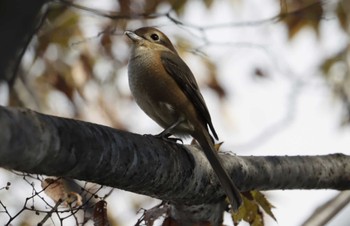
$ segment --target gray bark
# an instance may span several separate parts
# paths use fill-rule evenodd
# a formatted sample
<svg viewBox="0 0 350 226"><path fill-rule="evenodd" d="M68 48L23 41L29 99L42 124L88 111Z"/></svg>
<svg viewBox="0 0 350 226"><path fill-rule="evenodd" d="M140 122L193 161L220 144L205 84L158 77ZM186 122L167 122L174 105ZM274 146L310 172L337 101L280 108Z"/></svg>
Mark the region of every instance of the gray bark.
<svg viewBox="0 0 350 226"><path fill-rule="evenodd" d="M183 145L160 139L150 135L140 135L86 122L46 115L27 110L4 107L0 107L0 167L30 173L61 176L88 181L158 198L164 200L183 205L195 205L203 203L213 203L222 200L224 194L218 181L203 153L197 146ZM245 191L255 189L262 190L285 189L333 189L344 190L350 188L350 157L342 154L334 154L322 156L236 156L228 154L220 153L225 167L240 190Z"/></svg>

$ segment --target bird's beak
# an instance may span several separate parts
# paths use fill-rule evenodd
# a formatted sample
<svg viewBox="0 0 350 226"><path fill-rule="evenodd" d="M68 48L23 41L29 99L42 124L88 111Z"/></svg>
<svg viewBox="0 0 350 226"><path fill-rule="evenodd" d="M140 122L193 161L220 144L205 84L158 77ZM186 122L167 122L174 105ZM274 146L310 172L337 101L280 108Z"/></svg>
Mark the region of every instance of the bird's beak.
<svg viewBox="0 0 350 226"><path fill-rule="evenodd" d="M128 36L133 42L137 42L142 40L144 39L133 32L131 31L125 31L124 34Z"/></svg>

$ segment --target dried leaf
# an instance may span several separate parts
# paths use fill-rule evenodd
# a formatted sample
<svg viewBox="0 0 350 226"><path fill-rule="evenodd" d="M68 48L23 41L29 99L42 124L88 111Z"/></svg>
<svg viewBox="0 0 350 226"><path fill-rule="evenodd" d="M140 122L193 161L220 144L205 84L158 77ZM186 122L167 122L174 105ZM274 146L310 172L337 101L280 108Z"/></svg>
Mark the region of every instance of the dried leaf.
<svg viewBox="0 0 350 226"><path fill-rule="evenodd" d="M82 199L81 195L75 192L69 192L69 194L68 195L65 203L70 206L74 206L75 207L80 206L84 203L82 203Z"/></svg>
<svg viewBox="0 0 350 226"><path fill-rule="evenodd" d="M167 217L162 224L162 226L180 226L178 222L172 218L171 217Z"/></svg>
<svg viewBox="0 0 350 226"><path fill-rule="evenodd" d="M94 226L108 226L110 225L108 220L107 211L107 202L103 200L102 200L98 202L97 202L94 207L93 218Z"/></svg>
<svg viewBox="0 0 350 226"><path fill-rule="evenodd" d="M263 216L262 214L259 214L255 216L255 219L254 222L250 225L255 226L262 226L264 225Z"/></svg>
<svg viewBox="0 0 350 226"><path fill-rule="evenodd" d="M178 15L184 12L185 6L187 2L187 0L170 0L172 1L168 1L166 2L170 2L172 10L174 10Z"/></svg>
<svg viewBox="0 0 350 226"><path fill-rule="evenodd" d="M322 6L322 2L320 1L315 2L310 0L303 0L301 1L291 1L287 2L285 7L281 8L281 21L287 24L288 29L289 39L293 38L301 29L307 26L312 27L318 35L319 31L319 25L323 15L324 11ZM287 12L284 10L288 10Z"/></svg>
<svg viewBox="0 0 350 226"><path fill-rule="evenodd" d="M74 89L73 84L69 83L65 78L66 76L62 74L59 74L58 70L55 74L53 74L50 76L52 80L51 83L56 89L61 91L71 100L72 100Z"/></svg>
<svg viewBox="0 0 350 226"><path fill-rule="evenodd" d="M69 42L74 35L74 34L79 33L80 33L79 27L77 26L79 21L79 14L72 12L74 11L66 10L66 8L61 8L59 7L54 10L50 11L49 16L48 14L48 19L52 24L52 28L50 32L46 32L41 38L46 40L49 42L53 42L65 47L69 46Z"/></svg>
<svg viewBox="0 0 350 226"><path fill-rule="evenodd" d="M350 5L349 1L339 1L336 9L336 13L341 26L345 32L346 31L347 31L349 24L348 24L350 20L350 14L348 17L347 13L350 9Z"/></svg>
<svg viewBox="0 0 350 226"><path fill-rule="evenodd" d="M226 92L224 88L221 85L218 80L217 67L215 63L206 58L204 61L205 64L207 69L208 69L208 73L209 77L208 86L216 92L220 98L224 98L226 96Z"/></svg>
<svg viewBox="0 0 350 226"><path fill-rule="evenodd" d="M82 204L82 198L78 193L67 190L67 187L65 186L65 182L63 178L47 178L42 181L41 185L46 195L50 197L56 204L61 203L65 205L66 206L74 206L74 207L83 205Z"/></svg>
<svg viewBox="0 0 350 226"><path fill-rule="evenodd" d="M129 1L122 0L118 0L118 2L120 6L120 13L124 15L126 15L130 14L130 7L131 5Z"/></svg>
<svg viewBox="0 0 350 226"><path fill-rule="evenodd" d="M65 189L64 183L62 178L57 179L55 178L47 178L42 181L41 186L43 189L46 195L50 197L55 203L62 202L63 202L67 199L68 195Z"/></svg>
<svg viewBox="0 0 350 226"><path fill-rule="evenodd" d="M105 52L109 57L113 58L112 47L113 45L110 32L105 32L101 35L100 44L101 42L101 47L103 48ZM108 27L104 30L106 31L111 28Z"/></svg>
<svg viewBox="0 0 350 226"><path fill-rule="evenodd" d="M277 221L273 213L272 212L272 208L274 208L274 206L268 201L263 193L259 191L252 191L251 194L253 195L254 199L263 210L271 217L276 221Z"/></svg>
<svg viewBox="0 0 350 226"><path fill-rule="evenodd" d="M339 55L334 55L336 56L333 56L327 59L322 63L321 67L322 71L326 74L328 74L333 65L338 62L343 60L344 59L343 56Z"/></svg>
<svg viewBox="0 0 350 226"><path fill-rule="evenodd" d="M214 146L215 150L219 151L221 147L224 142L218 142L220 143L215 143Z"/></svg>
<svg viewBox="0 0 350 226"><path fill-rule="evenodd" d="M205 0L203 1L207 9L211 9L210 8L214 2L213 0Z"/></svg>
<svg viewBox="0 0 350 226"><path fill-rule="evenodd" d="M238 225L241 221L244 221L248 223L252 226L263 226L264 224L263 217L264 219L264 214L262 210L263 210L270 216L275 220L277 220L276 219L271 210L273 207L261 192L257 191L252 191L248 192L242 193L243 202L238 211L238 212L232 215L232 220L233 218L234 225Z"/></svg>

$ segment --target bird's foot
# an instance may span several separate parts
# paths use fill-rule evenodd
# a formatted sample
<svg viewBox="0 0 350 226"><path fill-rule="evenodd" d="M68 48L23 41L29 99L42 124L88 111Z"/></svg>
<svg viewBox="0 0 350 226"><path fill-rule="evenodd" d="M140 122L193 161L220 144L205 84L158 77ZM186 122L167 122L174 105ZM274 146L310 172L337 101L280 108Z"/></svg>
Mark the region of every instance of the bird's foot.
<svg viewBox="0 0 350 226"><path fill-rule="evenodd" d="M173 134L170 133L166 130L165 130L160 133L155 135L155 137L163 139L167 139Z"/></svg>
<svg viewBox="0 0 350 226"><path fill-rule="evenodd" d="M169 133L165 130L160 133L154 136L163 140L172 142L177 143L177 141L180 141L183 145L183 143L182 139L173 137L170 137L172 134Z"/></svg>

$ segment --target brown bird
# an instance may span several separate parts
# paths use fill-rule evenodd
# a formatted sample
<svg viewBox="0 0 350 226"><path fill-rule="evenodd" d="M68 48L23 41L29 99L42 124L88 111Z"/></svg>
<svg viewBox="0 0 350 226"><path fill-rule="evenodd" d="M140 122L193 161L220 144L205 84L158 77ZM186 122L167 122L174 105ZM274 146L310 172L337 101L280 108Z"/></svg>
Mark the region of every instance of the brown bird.
<svg viewBox="0 0 350 226"><path fill-rule="evenodd" d="M171 134L183 136L190 135L198 141L214 171L218 177L221 184L231 203L233 210L236 211L242 202L240 193L223 167L216 152L213 139L209 133L208 126L216 140L218 137L212 123L210 115L193 74L190 69L180 57L171 42L165 34L155 28L149 27L144 27L133 31L126 31L125 34L131 39L133 44L128 69L129 85L132 93L137 103L145 113L166 130L160 134L165 137Z"/></svg>

